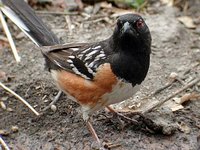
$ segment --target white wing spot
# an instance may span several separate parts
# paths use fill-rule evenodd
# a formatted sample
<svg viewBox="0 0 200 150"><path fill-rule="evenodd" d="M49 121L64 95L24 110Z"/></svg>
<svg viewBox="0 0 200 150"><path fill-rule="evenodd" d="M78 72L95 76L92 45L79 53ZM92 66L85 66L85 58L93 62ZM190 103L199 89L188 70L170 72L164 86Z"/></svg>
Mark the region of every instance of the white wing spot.
<svg viewBox="0 0 200 150"><path fill-rule="evenodd" d="M69 58L74 59L76 57L74 56L70 55L72 56L68 56Z"/></svg>
<svg viewBox="0 0 200 150"><path fill-rule="evenodd" d="M105 59L105 54L100 54L96 56L94 60L95 61L97 61L101 59Z"/></svg>
<svg viewBox="0 0 200 150"><path fill-rule="evenodd" d="M74 51L77 51L81 49L78 48L70 48Z"/></svg>
<svg viewBox="0 0 200 150"><path fill-rule="evenodd" d="M99 46L97 46L91 49L95 50L101 48L100 44Z"/></svg>
<svg viewBox="0 0 200 150"><path fill-rule="evenodd" d="M66 61L69 63L73 63L73 61L69 59Z"/></svg>
<svg viewBox="0 0 200 150"><path fill-rule="evenodd" d="M89 58L93 56L92 55L96 53L97 51L98 53L98 50L94 50L96 51L93 51L87 54L85 60L85 61L91 59Z"/></svg>
<svg viewBox="0 0 200 150"><path fill-rule="evenodd" d="M78 54L78 58L82 59L83 55L84 54Z"/></svg>
<svg viewBox="0 0 200 150"><path fill-rule="evenodd" d="M91 49L92 48L87 48L89 49L85 49L85 50L81 52L83 54L87 52L87 51Z"/></svg>
<svg viewBox="0 0 200 150"><path fill-rule="evenodd" d="M70 64L70 67L75 67L74 64Z"/></svg>
<svg viewBox="0 0 200 150"><path fill-rule="evenodd" d="M97 50L95 50L91 52L86 55L88 57L89 57L93 55L99 51Z"/></svg>

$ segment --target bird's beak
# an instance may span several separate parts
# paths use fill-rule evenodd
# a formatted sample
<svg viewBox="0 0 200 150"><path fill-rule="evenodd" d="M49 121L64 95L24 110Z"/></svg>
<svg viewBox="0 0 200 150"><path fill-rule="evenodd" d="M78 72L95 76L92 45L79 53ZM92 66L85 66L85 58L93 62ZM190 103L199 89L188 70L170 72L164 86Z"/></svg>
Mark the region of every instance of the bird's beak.
<svg viewBox="0 0 200 150"><path fill-rule="evenodd" d="M128 31L128 29L129 31L131 27L129 23L130 22L125 22L122 28L122 33L124 33Z"/></svg>

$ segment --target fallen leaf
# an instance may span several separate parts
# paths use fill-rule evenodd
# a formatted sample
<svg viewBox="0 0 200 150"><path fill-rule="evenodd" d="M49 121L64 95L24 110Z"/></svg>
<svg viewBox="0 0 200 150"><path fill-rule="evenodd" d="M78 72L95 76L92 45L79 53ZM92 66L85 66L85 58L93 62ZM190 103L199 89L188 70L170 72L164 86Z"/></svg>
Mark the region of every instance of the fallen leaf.
<svg viewBox="0 0 200 150"><path fill-rule="evenodd" d="M112 8L112 4L107 2L101 2L100 4L101 8L111 9Z"/></svg>
<svg viewBox="0 0 200 150"><path fill-rule="evenodd" d="M187 134L191 132L191 130L184 122L180 122L182 123L178 124L178 126L180 130L181 131Z"/></svg>
<svg viewBox="0 0 200 150"><path fill-rule="evenodd" d="M200 95L196 93L187 93L183 95L180 100L180 104L181 104L187 101L192 100L196 100L200 98Z"/></svg>
<svg viewBox="0 0 200 150"><path fill-rule="evenodd" d="M192 18L188 16L183 16L176 18L188 28L191 29L195 29L196 27L196 25L194 23Z"/></svg>
<svg viewBox="0 0 200 150"><path fill-rule="evenodd" d="M174 101L178 104L183 104L185 102L192 100L198 100L200 97L200 95L196 93L187 93L183 95L183 96L179 98L177 97L173 98Z"/></svg>
<svg viewBox="0 0 200 150"><path fill-rule="evenodd" d="M161 0L162 3L167 5L168 6L173 6L174 2L174 0Z"/></svg>
<svg viewBox="0 0 200 150"><path fill-rule="evenodd" d="M17 126L12 126L11 129L13 133L15 133L19 131L19 127Z"/></svg>
<svg viewBox="0 0 200 150"><path fill-rule="evenodd" d="M164 105L164 106L170 108L174 113L176 111L184 108L180 103L179 105L180 98L173 98L173 100L171 101L166 102Z"/></svg>

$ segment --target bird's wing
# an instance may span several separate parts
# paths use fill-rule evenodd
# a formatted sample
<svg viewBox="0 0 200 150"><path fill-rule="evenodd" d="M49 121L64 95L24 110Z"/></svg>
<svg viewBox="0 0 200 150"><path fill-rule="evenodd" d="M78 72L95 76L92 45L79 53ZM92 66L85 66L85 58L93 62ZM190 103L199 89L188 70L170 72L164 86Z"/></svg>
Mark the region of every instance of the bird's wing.
<svg viewBox="0 0 200 150"><path fill-rule="evenodd" d="M77 43L75 44L70 44L62 45L47 47L43 47L42 50L43 54L47 60L47 66L51 69L61 69L72 72L84 78L92 80L97 70L98 66L106 62L107 58L105 54L101 44L98 43L94 44L81 43Z"/></svg>

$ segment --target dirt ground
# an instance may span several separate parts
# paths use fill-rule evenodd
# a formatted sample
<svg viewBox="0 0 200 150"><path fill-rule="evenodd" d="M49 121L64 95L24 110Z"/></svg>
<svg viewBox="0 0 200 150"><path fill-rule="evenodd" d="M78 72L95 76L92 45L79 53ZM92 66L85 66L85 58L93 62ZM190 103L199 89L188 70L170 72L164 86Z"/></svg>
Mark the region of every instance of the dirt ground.
<svg viewBox="0 0 200 150"><path fill-rule="evenodd" d="M126 101L115 106L117 108L125 108L131 106L133 110L137 104L142 105L141 108L145 107L157 101L164 99L183 86L180 82L175 82L168 88L153 97L149 97L150 94L166 84L169 80L169 76L172 72L176 72L180 76L184 74L182 80L186 83L200 76L200 66L195 65L200 62L200 24L197 24L197 29L188 29L176 19L183 14L177 8L164 5L162 6L153 6L149 14L142 14L144 17L151 31L153 40L152 46L151 65L148 75L141 89L133 99ZM0 107L0 129L8 132L2 136L12 150L66 150L70 149L75 150L82 150L96 149L95 144L81 116L79 105L69 100L64 94L56 104L57 108L55 112L49 109L39 117L35 116L32 112L14 97L0 88L0 100L4 102L7 108L11 108L13 111L4 110ZM107 142L111 142L119 146L111 149L122 150L200 150L200 99L194 101L190 101L183 104L184 108L173 112L167 111L165 106L162 110L146 114L146 118L143 123L139 126L128 122L123 122L123 128L118 119L105 110L95 113L92 122L101 140ZM10 80L0 80L6 85L28 101L39 112L52 101L58 90L53 83L50 74L44 68L44 60L38 48L15 27L11 23L10 25L13 31L19 53L21 57L21 61L17 65L9 48L0 49L0 70L5 72ZM86 20L85 17L80 15L70 16L74 29L70 35L63 15L55 15L39 14L42 18L64 42L72 42L97 41L107 38L112 34L114 19L110 18L109 22L101 21ZM145 120L149 118L157 123L165 124L166 128L159 132L155 131L145 125ZM186 93L199 92L200 88L200 83L176 96L180 97ZM12 130L13 126L17 126L19 131ZM195 12L194 16L200 16L200 12ZM182 125L183 131L181 131L177 124ZM200 9L200 5L195 7ZM142 122L140 117L138 121Z"/></svg>

